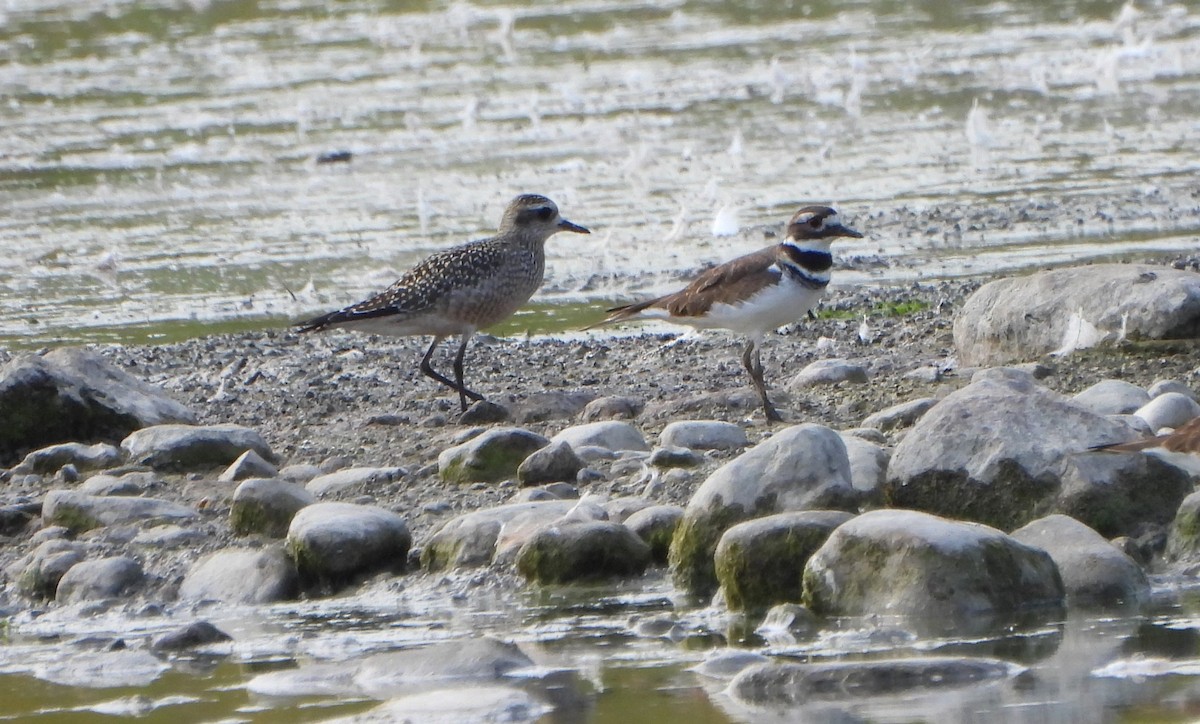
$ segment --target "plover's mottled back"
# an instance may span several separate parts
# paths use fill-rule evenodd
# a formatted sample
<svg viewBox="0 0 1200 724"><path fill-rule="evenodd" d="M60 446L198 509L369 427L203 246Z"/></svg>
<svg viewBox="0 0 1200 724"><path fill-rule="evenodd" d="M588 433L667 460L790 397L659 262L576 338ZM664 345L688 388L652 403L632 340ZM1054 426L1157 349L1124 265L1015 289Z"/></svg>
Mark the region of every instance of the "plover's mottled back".
<svg viewBox="0 0 1200 724"><path fill-rule="evenodd" d="M761 400L768 421L781 421L781 417L768 399L759 350L765 333L801 318L814 306L829 282L832 263L830 244L835 237L861 238L862 234L841 224L836 210L823 206L807 206L796 212L788 223L786 239L780 243L730 261L705 272L685 288L672 294L612 309L601 324L630 320L661 319L702 329L721 328L744 334L748 339L741 359Z"/></svg>
<svg viewBox="0 0 1200 724"><path fill-rule="evenodd" d="M466 410L466 399L480 400L484 397L463 385L463 360L468 342L475 332L504 320L526 302L543 282L545 258L544 245L547 239L560 230L589 234L587 229L562 218L555 203L543 196L529 194L516 197L506 208L497 235L438 252L418 263L385 291L360 303L300 323L297 331L306 332L338 327L394 336L430 335L434 338L420 364L421 372L459 392L461 409ZM429 360L439 343L449 335L461 335L461 341L454 363L455 380L451 380L434 370Z"/></svg>

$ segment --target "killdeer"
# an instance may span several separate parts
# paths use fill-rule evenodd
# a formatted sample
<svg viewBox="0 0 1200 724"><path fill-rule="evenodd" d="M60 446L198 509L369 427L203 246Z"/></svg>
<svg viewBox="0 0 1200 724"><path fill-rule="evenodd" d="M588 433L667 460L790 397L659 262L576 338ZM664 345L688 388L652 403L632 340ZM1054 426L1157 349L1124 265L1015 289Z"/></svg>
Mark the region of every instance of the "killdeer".
<svg viewBox="0 0 1200 724"><path fill-rule="evenodd" d="M1200 477L1200 417L1191 420L1171 433L1131 442L1093 447L1092 450L1111 452L1141 452L1158 457L1168 463L1184 469L1193 477Z"/></svg>
<svg viewBox="0 0 1200 724"><path fill-rule="evenodd" d="M561 217L555 203L544 196L530 194L517 196L505 209L497 235L450 248L424 259L382 293L346 308L299 323L298 332L316 331L337 326L372 333L397 336L430 335L434 338L420 363L420 372L458 392L462 410L466 411L468 398L476 402L485 398L463 385L463 361L468 342L475 332L506 319L528 300L543 282L545 262L544 244L555 232L564 231L586 234L590 231ZM430 361L435 349L447 336L458 335L462 338L453 364L454 381L434 370Z"/></svg>
<svg viewBox="0 0 1200 724"><path fill-rule="evenodd" d="M783 242L735 259L704 272L685 288L672 294L612 309L601 324L631 320L660 319L701 329L724 328L747 336L747 341L741 359L761 400L767 420L778 423L782 418L769 400L764 379L760 350L765 333L801 318L813 308L829 282L833 260L829 247L835 237L861 238L863 234L842 224L836 211L827 206L806 206L793 215L787 226L787 237Z"/></svg>

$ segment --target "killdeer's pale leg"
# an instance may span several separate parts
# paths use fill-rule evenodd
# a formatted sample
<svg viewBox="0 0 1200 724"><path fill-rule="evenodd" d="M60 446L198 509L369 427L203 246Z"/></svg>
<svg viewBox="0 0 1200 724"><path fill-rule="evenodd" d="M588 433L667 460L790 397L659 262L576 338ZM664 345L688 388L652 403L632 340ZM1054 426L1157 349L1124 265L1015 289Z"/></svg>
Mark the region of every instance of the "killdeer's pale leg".
<svg viewBox="0 0 1200 724"><path fill-rule="evenodd" d="M749 374L753 385L759 396L762 403L766 419L770 422L781 422L782 418L769 399L764 378L764 370L761 360L761 338L750 338L745 346L742 357L743 365Z"/></svg>
<svg viewBox="0 0 1200 724"><path fill-rule="evenodd" d="M786 238L780 243L732 260L703 273L685 288L672 294L612 309L602 323L657 318L702 329L723 328L746 335L748 342L742 353L742 361L761 400L766 418L773 422L783 419L770 401L766 388L760 348L765 333L801 318L814 307L829 282L832 264L831 243L835 237L862 238L861 233L840 223L837 211L827 206L807 206L796 212L788 222Z"/></svg>
<svg viewBox="0 0 1200 724"><path fill-rule="evenodd" d="M396 336L429 335L434 338L419 366L422 373L459 393L461 409L466 410L468 400L483 400L483 396L464 385L464 361L467 345L475 332L504 320L526 302L543 282L546 240L560 230L586 234L590 231L561 217L556 205L544 196L529 194L516 197L505 210L497 235L441 251L421 261L385 291L362 302L300 323L297 331L306 332L338 327ZM432 369L431 356L442 341L453 334L462 336L453 364L454 381Z"/></svg>

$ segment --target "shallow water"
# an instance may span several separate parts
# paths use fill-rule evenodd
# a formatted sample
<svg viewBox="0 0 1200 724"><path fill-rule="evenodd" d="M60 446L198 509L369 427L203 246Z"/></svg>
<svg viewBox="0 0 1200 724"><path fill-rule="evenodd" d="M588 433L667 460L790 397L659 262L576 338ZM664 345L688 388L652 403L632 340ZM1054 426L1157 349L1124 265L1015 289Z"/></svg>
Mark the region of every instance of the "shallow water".
<svg viewBox="0 0 1200 724"><path fill-rule="evenodd" d="M868 239L841 247L838 254L882 259L838 270L840 285L921 280L1159 252L1194 251L1200 220L1194 199L1200 131L1200 14L1183 5L1153 5L1134 14L1097 2L920 3L619 3L602 0L530 4L272 0L266 2L10 0L0 10L0 183L6 206L0 232L0 343L15 347L84 342L151 342L277 325L372 294L429 251L488 233L511 195L544 192L594 235L550 240L547 285L532 307L499 330L509 334L574 329L599 317L605 302L665 288L686 271L754 248L803 201L835 202ZM665 583L653 581L623 592L540 598L531 592L450 607L443 592L368 592L356 597L231 612L169 609L167 617L61 611L12 617L0 635L0 718L42 721L109 721L114 714L156 720L311 721L365 711L376 701L352 693L264 699L245 688L257 673L490 632L531 647L566 681L542 674L516 685L559 706L544 721L764 721L723 695L724 684L687 670L726 642L724 622L709 611L680 608L681 640L634 635L629 618L673 611ZM1032 677L958 690L872 700L819 702L802 713L812 721L915 721L1188 721L1200 707L1197 607L1185 601L1141 616L1096 616L961 639L913 639L851 622L807 643L745 642L749 648L804 660L950 652L996 656L1030 668ZM80 637L123 638L138 652L147 636L205 616L237 638L196 659L96 658L99 672L150 678L99 689L58 665L92 651ZM713 237L714 219L735 213L740 234ZM317 164L320 154L345 150L350 162Z"/></svg>
<svg viewBox="0 0 1200 724"><path fill-rule="evenodd" d="M195 608L171 605L159 616L120 607L105 611L66 608L12 618L0 658L0 718L44 722L107 721L113 716L135 716L144 721L316 721L365 713L388 696L364 693L321 667L350 670L373 655L429 643L494 635L518 643L536 664L497 681L509 691L523 692L549 710L534 721L610 724L669 721L716 722L811 721L1191 722L1200 703L1200 603L1159 587L1160 602L1142 614L1101 612L942 636L914 633L900 622L852 620L829 622L813 639L750 633L713 610L677 606L662 574L653 575L626 587L560 589L552 593L480 586L468 576L376 584L350 597L250 608ZM1012 664L1008 677L962 686L927 685L879 696L831 691L783 710L746 706L726 691L729 679L703 667L706 657L728 646L797 662L939 656L998 658ZM212 644L186 656L156 658L144 651L144 639L200 617L234 636L233 643ZM396 670L373 684L401 695L469 683L408 681ZM639 627L639 623L665 617L673 623L670 632ZM128 650L107 651L116 638L128 643ZM443 704L462 705L451 693Z"/></svg>
<svg viewBox="0 0 1200 724"><path fill-rule="evenodd" d="M757 247L802 202L833 201L869 238L839 248L841 255L881 255L887 266L839 272L836 283L853 284L1005 271L1118 254L1194 250L1200 221L1192 196L1200 104L1200 14L1181 4L1121 11L1110 3L766 3L564 3L282 2L11 0L0 11L0 125L0 184L7 206L0 231L0 342L25 347L65 342L154 340L245 326L274 326L373 294L428 251L487 234L514 193L537 190L556 198L567 217L594 228L592 237L551 239L544 303L618 298L666 286L681 272ZM717 216L744 229L729 238L711 235ZM319 164L318 156L350 151L350 162ZM971 216L986 206L1005 211L986 219Z"/></svg>

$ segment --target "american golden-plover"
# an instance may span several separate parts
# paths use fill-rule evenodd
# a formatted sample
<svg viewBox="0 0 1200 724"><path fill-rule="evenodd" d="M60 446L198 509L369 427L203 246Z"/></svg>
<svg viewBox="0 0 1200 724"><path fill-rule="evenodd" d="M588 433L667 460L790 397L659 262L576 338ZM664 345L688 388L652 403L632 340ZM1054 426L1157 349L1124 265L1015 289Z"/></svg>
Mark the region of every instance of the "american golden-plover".
<svg viewBox="0 0 1200 724"><path fill-rule="evenodd" d="M338 327L391 336L431 335L433 339L419 366L424 374L458 392L462 410L467 410L467 399L482 400L483 396L464 386L463 365L466 348L476 331L498 323L513 314L542 284L545 265L545 243L555 232L564 231L586 234L590 231L561 217L555 203L542 195L518 195L506 208L496 235L438 252L420 262L379 295L345 308L297 324L300 333ZM439 343L452 334L462 337L453 365L454 381L435 371L430 360Z"/></svg>

